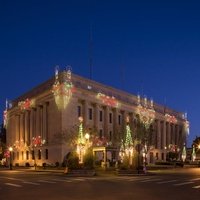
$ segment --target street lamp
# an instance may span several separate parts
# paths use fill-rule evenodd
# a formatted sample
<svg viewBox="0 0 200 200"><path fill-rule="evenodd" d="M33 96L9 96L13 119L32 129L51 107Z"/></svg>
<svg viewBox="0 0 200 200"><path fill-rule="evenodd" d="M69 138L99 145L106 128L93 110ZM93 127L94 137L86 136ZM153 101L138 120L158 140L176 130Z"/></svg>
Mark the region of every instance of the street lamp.
<svg viewBox="0 0 200 200"><path fill-rule="evenodd" d="M12 154L13 148L11 147L9 147L10 157L10 170L12 170Z"/></svg>

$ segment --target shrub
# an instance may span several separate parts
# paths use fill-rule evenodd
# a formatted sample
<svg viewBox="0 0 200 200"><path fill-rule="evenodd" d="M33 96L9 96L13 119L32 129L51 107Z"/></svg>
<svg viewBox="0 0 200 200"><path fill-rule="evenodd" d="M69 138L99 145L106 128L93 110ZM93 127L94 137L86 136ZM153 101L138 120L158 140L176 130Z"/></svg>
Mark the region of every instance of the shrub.
<svg viewBox="0 0 200 200"><path fill-rule="evenodd" d="M55 162L55 166L58 167L59 167L59 162Z"/></svg>
<svg viewBox="0 0 200 200"><path fill-rule="evenodd" d="M88 151L84 156L83 160L83 164L84 168L89 169L93 169L94 167L94 158L92 152L93 151Z"/></svg>
<svg viewBox="0 0 200 200"><path fill-rule="evenodd" d="M43 168L46 168L47 164L46 163L42 163Z"/></svg>
<svg viewBox="0 0 200 200"><path fill-rule="evenodd" d="M66 159L66 166L70 169L79 169L80 168L79 165L79 158L76 152L70 152L70 156L69 154L67 161Z"/></svg>

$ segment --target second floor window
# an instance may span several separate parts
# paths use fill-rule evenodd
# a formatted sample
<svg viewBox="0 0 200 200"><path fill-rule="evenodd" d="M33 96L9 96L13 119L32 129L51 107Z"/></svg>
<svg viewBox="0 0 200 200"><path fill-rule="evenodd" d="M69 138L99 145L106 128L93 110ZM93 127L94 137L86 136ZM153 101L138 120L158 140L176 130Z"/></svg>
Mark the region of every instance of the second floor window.
<svg viewBox="0 0 200 200"><path fill-rule="evenodd" d="M112 113L109 113L109 123L112 123Z"/></svg>
<svg viewBox="0 0 200 200"><path fill-rule="evenodd" d="M99 121L102 122L103 120L103 111L101 109L99 112Z"/></svg>
<svg viewBox="0 0 200 200"><path fill-rule="evenodd" d="M93 114L92 116L93 112L92 114L92 108L89 108L89 120L92 120L93 118Z"/></svg>
<svg viewBox="0 0 200 200"><path fill-rule="evenodd" d="M82 116L81 115L81 106L79 106L77 107L78 117Z"/></svg>

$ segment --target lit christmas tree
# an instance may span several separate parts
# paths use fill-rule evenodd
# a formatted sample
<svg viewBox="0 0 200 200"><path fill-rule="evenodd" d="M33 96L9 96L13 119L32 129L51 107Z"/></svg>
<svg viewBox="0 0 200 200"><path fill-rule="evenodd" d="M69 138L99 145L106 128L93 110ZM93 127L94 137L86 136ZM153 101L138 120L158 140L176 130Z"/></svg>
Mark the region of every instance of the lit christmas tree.
<svg viewBox="0 0 200 200"><path fill-rule="evenodd" d="M185 145L184 145L182 153L182 159L184 163L186 159L186 149Z"/></svg>
<svg viewBox="0 0 200 200"><path fill-rule="evenodd" d="M131 133L129 122L129 118L127 117L126 133L124 147L125 151L125 155L127 156L129 160L129 164L132 165L133 149L133 142L132 138Z"/></svg>
<svg viewBox="0 0 200 200"><path fill-rule="evenodd" d="M79 162L82 163L83 163L83 157L85 153L86 149L85 143L85 139L83 135L83 118L81 117L79 117L80 124L79 125L78 139L77 142L77 152L79 156Z"/></svg>
<svg viewBox="0 0 200 200"><path fill-rule="evenodd" d="M196 158L195 146L193 144L192 157L192 161L194 162Z"/></svg>
<svg viewBox="0 0 200 200"><path fill-rule="evenodd" d="M129 122L129 119L127 119L126 132L125 142L124 145L125 149L129 148L133 146L133 143L131 133Z"/></svg>

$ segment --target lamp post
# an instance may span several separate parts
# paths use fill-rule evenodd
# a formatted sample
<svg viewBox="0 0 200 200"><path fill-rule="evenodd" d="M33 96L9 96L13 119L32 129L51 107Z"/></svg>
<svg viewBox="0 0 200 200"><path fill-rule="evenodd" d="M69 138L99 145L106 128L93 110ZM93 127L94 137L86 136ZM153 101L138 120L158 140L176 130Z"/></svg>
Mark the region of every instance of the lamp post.
<svg viewBox="0 0 200 200"><path fill-rule="evenodd" d="M11 147L9 147L10 157L10 166L9 167L11 171L12 169L12 154L13 148Z"/></svg>

